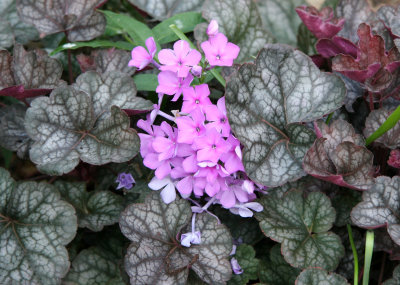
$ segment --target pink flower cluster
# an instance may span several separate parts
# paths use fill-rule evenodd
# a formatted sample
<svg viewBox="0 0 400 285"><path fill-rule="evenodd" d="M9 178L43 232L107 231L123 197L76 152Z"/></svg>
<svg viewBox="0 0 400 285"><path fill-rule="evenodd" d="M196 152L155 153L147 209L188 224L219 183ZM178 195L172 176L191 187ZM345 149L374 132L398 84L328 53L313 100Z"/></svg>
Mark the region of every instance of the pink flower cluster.
<svg viewBox="0 0 400 285"><path fill-rule="evenodd" d="M159 95L159 104L155 106L154 111L144 120L138 121L138 127L147 132L139 134L141 145L140 151L143 158L144 165L151 169L155 170L155 176L149 184L150 189L161 190L161 196L166 204L176 199L176 189L183 198L208 196L212 197L213 203L220 203L223 207L232 209L232 212L245 216L252 216L250 209L257 211L263 210L260 204L252 202L256 197L254 192L257 187L244 173L244 169L241 159L241 148L240 143L231 132L227 116L224 97L220 98L215 106L209 98L210 92L208 84L191 85L195 76L202 77L205 70L218 66L231 66L238 55L240 50L238 46L228 42L226 36L218 32L218 26L216 22L212 21L207 31L209 40L201 44L207 61L202 60L201 52L191 48L188 42L180 40L175 43L173 49L163 49L158 53L159 65L156 61L152 64L161 71L158 76L159 84L156 91ZM153 39L147 39L149 52L140 47L133 49L131 63L138 68L142 68L148 64L153 62L155 53L149 48L155 46ZM172 101L177 101L183 93L183 103L180 111L173 116L167 114L160 110L161 104L164 94L173 96ZM154 125L155 116L161 116L172 122L172 126L165 120L159 125Z"/></svg>

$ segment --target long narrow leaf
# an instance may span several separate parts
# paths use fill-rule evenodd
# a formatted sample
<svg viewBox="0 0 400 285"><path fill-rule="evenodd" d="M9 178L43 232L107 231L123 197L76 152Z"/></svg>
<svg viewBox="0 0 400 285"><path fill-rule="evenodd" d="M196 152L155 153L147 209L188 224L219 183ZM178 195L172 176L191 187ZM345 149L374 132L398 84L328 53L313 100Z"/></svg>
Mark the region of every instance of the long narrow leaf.
<svg viewBox="0 0 400 285"><path fill-rule="evenodd" d="M128 50L132 50L133 46L133 45L127 42L118 41L116 42L104 40L93 40L95 41L83 42L79 42L67 43L60 46L53 50L50 54L50 56L54 55L64 50L72 49L76 49L84 47L100 48L98 47L107 48L111 48L113 47L119 49Z"/></svg>
<svg viewBox="0 0 400 285"><path fill-rule="evenodd" d="M396 109L380 127L371 135L366 139L366 146L367 146L380 137L396 125L396 124L400 119L400 106L396 108Z"/></svg>

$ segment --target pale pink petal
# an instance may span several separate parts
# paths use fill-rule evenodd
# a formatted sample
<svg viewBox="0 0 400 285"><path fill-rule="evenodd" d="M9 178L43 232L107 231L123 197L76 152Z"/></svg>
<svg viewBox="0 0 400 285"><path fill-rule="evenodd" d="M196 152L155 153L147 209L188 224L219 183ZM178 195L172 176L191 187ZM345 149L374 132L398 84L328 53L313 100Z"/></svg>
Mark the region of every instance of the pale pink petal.
<svg viewBox="0 0 400 285"><path fill-rule="evenodd" d="M192 49L184 59L183 62L184 64L189 66L193 66L197 65L200 61L201 59L201 55L199 51Z"/></svg>
<svg viewBox="0 0 400 285"><path fill-rule="evenodd" d="M155 41L153 37L151 37L147 39L145 43L148 50L152 58L153 58L157 50L157 47Z"/></svg>
<svg viewBox="0 0 400 285"><path fill-rule="evenodd" d="M174 52L170 49L163 49L159 52L158 57L158 58L161 64L170 65L175 65L178 61L178 60ZM168 68L168 66L162 66L160 70L164 70L162 68Z"/></svg>
<svg viewBox="0 0 400 285"><path fill-rule="evenodd" d="M236 200L235 195L233 191L227 190L229 191L224 191L221 196L220 201L224 208L229 208L233 207L236 203Z"/></svg>
<svg viewBox="0 0 400 285"><path fill-rule="evenodd" d="M166 187L162 190L160 194L162 199L164 202L164 203L168 204L172 202L176 199L176 193L175 188L172 182L169 182Z"/></svg>
<svg viewBox="0 0 400 285"><path fill-rule="evenodd" d="M175 54L176 54L178 58L182 58L186 56L189 52L190 51L190 47L189 43L183 40L178 40L180 41L175 42L174 46L173 46Z"/></svg>

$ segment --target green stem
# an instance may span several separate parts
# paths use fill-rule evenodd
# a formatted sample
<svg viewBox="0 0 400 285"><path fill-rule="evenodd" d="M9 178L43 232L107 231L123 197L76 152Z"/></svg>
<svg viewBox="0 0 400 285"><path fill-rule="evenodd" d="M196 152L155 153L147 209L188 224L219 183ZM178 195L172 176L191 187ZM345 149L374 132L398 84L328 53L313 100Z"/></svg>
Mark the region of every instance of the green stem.
<svg viewBox="0 0 400 285"><path fill-rule="evenodd" d="M192 49L197 49L196 47L182 31L174 24L173 24L168 27L182 40L187 41ZM219 72L214 69L211 69L210 71L213 76L220 82L223 87L225 87L226 83L225 79L223 78Z"/></svg>
<svg viewBox="0 0 400 285"><path fill-rule="evenodd" d="M131 39L131 38L126 35L128 34L122 33L123 38L130 43L135 46L137 46Z"/></svg>
<svg viewBox="0 0 400 285"><path fill-rule="evenodd" d="M328 126L331 119L332 119L333 113L333 112L329 114L327 118L325 123L326 123Z"/></svg>
<svg viewBox="0 0 400 285"><path fill-rule="evenodd" d="M351 228L350 224L347 224L347 228L350 242L353 254L354 262L354 285L358 285L358 270L359 272L358 263L358 256L357 251L355 246Z"/></svg>
<svg viewBox="0 0 400 285"><path fill-rule="evenodd" d="M380 137L396 125L396 124L400 119L400 107L399 105L396 109L387 119L377 130L366 139L366 146L367 146Z"/></svg>
<svg viewBox="0 0 400 285"><path fill-rule="evenodd" d="M362 285L368 285L369 281L369 276L371 264L372 257L374 244L374 232L368 229L366 237L365 250L364 268L363 281Z"/></svg>

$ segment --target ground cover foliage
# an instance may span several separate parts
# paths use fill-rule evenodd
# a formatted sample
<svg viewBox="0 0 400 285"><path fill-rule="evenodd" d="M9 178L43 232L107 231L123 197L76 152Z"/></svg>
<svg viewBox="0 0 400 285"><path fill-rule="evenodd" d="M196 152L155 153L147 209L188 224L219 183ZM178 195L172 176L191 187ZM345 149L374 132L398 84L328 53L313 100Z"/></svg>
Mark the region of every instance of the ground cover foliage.
<svg viewBox="0 0 400 285"><path fill-rule="evenodd" d="M81 0L59 1L35 0L2 0L0 7L0 284L328 284L357 284L357 280L369 278L370 284L400 284L400 31L400 2L396 0L327 0L323 1L279 0ZM364 256L370 256L365 241L372 231L375 236L371 266L363 276ZM354 268L357 255L359 271Z"/></svg>

